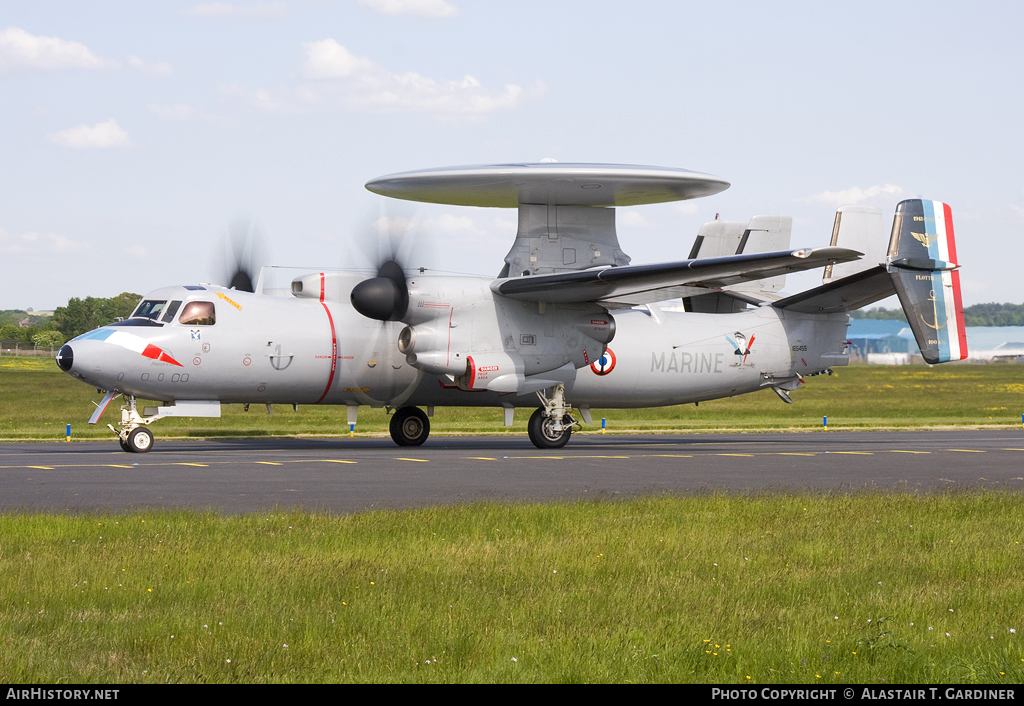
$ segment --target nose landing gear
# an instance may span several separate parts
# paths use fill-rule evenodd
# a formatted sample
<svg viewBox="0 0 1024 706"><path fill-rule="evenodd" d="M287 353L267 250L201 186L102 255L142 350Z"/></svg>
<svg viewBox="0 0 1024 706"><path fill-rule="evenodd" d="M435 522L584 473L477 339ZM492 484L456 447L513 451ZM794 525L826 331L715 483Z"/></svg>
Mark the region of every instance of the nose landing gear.
<svg viewBox="0 0 1024 706"><path fill-rule="evenodd" d="M145 427L165 415L142 416L137 412L135 396L130 395L124 395L126 404L121 406L121 421L117 428L110 424L106 426L119 437L119 443L124 452L145 453L151 450L154 444L154 436L150 430Z"/></svg>

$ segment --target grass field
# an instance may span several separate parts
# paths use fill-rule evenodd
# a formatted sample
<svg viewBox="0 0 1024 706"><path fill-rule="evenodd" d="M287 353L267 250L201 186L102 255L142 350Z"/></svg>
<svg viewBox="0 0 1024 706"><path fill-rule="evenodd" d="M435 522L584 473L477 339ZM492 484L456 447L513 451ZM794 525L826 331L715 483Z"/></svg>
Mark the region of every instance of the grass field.
<svg viewBox="0 0 1024 706"><path fill-rule="evenodd" d="M439 682L1004 683L1024 682L1024 583L1024 520L1018 495L992 492L919 496L890 493L664 497L615 502L531 505L483 504L402 512L368 512L349 516L272 512L229 517L183 512L147 512L100 516L4 516L0 558L0 671L6 682Z"/></svg>
<svg viewBox="0 0 1024 706"><path fill-rule="evenodd" d="M792 394L795 404L784 405L771 390L701 404L637 410L592 409L595 424L584 427L584 431L599 431L601 418L606 417L609 431L703 431L773 429L820 430L823 416L828 416L829 429L936 427L952 425L1020 425L1024 406L1024 367L1012 364L909 366L855 366L837 369L837 375L812 377L803 388ZM104 423L119 421L117 405L113 402L99 425L90 428L86 422L101 394L61 372L50 359L0 357L0 439L63 439L67 423L72 425L73 438L110 438ZM301 406L296 413L287 405L278 405L271 416L258 404L245 413L240 405L224 405L221 419L164 418L151 427L158 438L236 435L347 435L346 409L342 406ZM438 408L432 422L432 434L477 433L525 433L528 410L519 411L511 431L503 426L501 409ZM388 419L383 410L361 407L358 434L385 434Z"/></svg>

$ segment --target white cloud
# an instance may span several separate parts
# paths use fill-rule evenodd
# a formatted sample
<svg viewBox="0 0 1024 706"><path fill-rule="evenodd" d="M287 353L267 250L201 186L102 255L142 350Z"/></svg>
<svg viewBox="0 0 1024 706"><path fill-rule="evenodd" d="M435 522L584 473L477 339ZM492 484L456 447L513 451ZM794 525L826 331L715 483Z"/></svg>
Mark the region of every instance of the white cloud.
<svg viewBox="0 0 1024 706"><path fill-rule="evenodd" d="M696 215L700 210L700 205L694 200L687 200L675 204L675 210L683 214L690 215Z"/></svg>
<svg viewBox="0 0 1024 706"><path fill-rule="evenodd" d="M359 0L360 4L380 14L393 16L404 15L434 19L455 17L459 13L458 8L444 0Z"/></svg>
<svg viewBox="0 0 1024 706"><path fill-rule="evenodd" d="M36 70L53 71L67 69L80 69L97 70L117 68L117 62L101 59L83 44L54 37L34 36L19 28L9 27L0 32L0 72L10 72L26 70Z"/></svg>
<svg viewBox="0 0 1024 706"><path fill-rule="evenodd" d="M419 112L433 113L440 120L450 122L480 121L489 112L512 108L544 93L545 87L539 82L529 90L515 84L507 84L499 89L488 89L474 76L468 74L457 80L438 80L412 72L393 73L367 57L356 55L333 39L326 39L302 44L305 56L301 69L301 76L315 82L294 87L284 86L273 88L249 89L235 85L224 88L226 94L239 98L260 109L280 111L302 111L317 107L340 107L347 110L380 113Z"/></svg>
<svg viewBox="0 0 1024 706"><path fill-rule="evenodd" d="M820 202L835 206L854 205L883 194L896 195L903 193L902 187L890 184L882 186L874 186L864 189L853 187L837 192L826 192L808 197L802 201Z"/></svg>
<svg viewBox="0 0 1024 706"><path fill-rule="evenodd" d="M303 77L313 79L325 79L349 77L357 73L368 73L376 70L377 66L369 59L352 54L349 50L332 39L320 40L302 44L306 57L302 70Z"/></svg>
<svg viewBox="0 0 1024 706"><path fill-rule="evenodd" d="M49 140L56 144L78 150L122 148L130 146L131 142L127 132L120 127L112 117L108 121L90 126L84 124L48 135Z"/></svg>
<svg viewBox="0 0 1024 706"><path fill-rule="evenodd" d="M170 63L166 62L147 63L137 56L128 56L128 63L135 68L150 76L157 77L164 77L173 75L174 71Z"/></svg>
<svg viewBox="0 0 1024 706"><path fill-rule="evenodd" d="M645 227L649 225L648 221L638 211L631 209L625 209L621 208L617 210L616 216L618 225L624 226L629 228L634 227Z"/></svg>
<svg viewBox="0 0 1024 706"><path fill-rule="evenodd" d="M250 6L240 6L219 2L200 4L183 11L186 16L201 18L221 18L251 20L270 19L283 19L289 16L288 6L283 3L267 3Z"/></svg>
<svg viewBox="0 0 1024 706"><path fill-rule="evenodd" d="M51 233L45 234L30 232L15 236L8 233L0 227L0 254L9 255L58 255L77 252L87 249L87 245L75 242L64 236Z"/></svg>

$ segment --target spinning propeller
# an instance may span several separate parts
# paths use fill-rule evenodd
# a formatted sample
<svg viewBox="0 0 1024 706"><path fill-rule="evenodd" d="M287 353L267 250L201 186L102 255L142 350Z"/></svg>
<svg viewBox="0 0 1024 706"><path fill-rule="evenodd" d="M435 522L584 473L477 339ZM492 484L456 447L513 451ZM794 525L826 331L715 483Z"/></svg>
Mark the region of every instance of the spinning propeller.
<svg viewBox="0 0 1024 706"><path fill-rule="evenodd" d="M256 220L250 217L238 217L231 221L215 256L214 282L240 291L253 292L261 267L269 262L269 250L265 232Z"/></svg>
<svg viewBox="0 0 1024 706"><path fill-rule="evenodd" d="M397 321L405 316L409 302L408 288L405 270L415 268L425 257L421 228L422 224L407 217L394 217L382 216L371 224L370 229L374 237L362 240L362 259L369 264L368 269L376 270L376 276L361 282L352 289L350 300L356 311L366 317L380 321ZM376 253L369 253L365 245L376 245Z"/></svg>

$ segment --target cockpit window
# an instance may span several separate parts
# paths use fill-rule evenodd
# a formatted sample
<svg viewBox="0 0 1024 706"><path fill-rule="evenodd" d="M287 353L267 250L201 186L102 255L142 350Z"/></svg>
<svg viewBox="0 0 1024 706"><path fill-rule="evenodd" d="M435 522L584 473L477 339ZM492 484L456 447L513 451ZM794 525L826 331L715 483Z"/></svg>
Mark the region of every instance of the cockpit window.
<svg viewBox="0 0 1024 706"><path fill-rule="evenodd" d="M182 302L178 300L170 302L161 318L161 321L166 322L172 321Z"/></svg>
<svg viewBox="0 0 1024 706"><path fill-rule="evenodd" d="M203 301L191 301L186 303L178 320L180 324L189 325L215 325L215 308L213 302Z"/></svg>
<svg viewBox="0 0 1024 706"><path fill-rule="evenodd" d="M166 303L166 300L144 300L137 308L130 318L144 318L154 320L158 318Z"/></svg>

